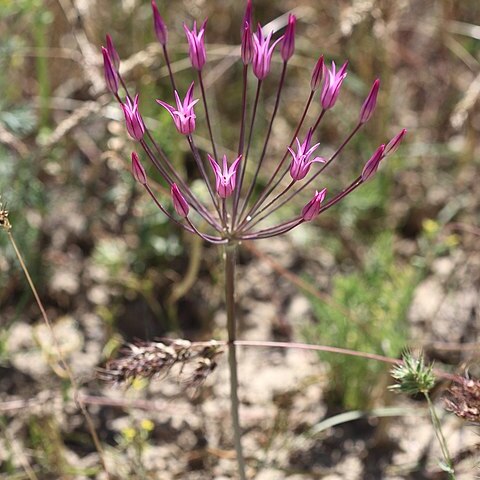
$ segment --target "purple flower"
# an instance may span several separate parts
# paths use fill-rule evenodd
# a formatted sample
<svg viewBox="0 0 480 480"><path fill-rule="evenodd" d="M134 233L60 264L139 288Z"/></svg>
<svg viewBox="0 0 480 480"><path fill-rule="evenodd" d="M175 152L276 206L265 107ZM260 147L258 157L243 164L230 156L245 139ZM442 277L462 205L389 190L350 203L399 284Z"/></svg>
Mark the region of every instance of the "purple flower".
<svg viewBox="0 0 480 480"><path fill-rule="evenodd" d="M340 88L346 76L346 69L349 62L345 62L338 72L336 72L336 67L335 62L332 62L332 68L330 69L326 68L326 72L325 81L321 97L321 101L323 109L327 110L334 106L339 94Z"/></svg>
<svg viewBox="0 0 480 480"><path fill-rule="evenodd" d="M114 66L117 71L119 70L120 60L118 53L115 48L111 37L108 33L106 36L107 51Z"/></svg>
<svg viewBox="0 0 480 480"><path fill-rule="evenodd" d="M288 21L285 34L284 33L281 49L281 56L285 63L291 58L294 52L295 44L295 31L296 19L295 15L289 14Z"/></svg>
<svg viewBox="0 0 480 480"><path fill-rule="evenodd" d="M201 71L206 61L206 54L204 42L204 37L207 20L205 20L202 25L198 33L197 31L196 21L191 32L184 23L184 28L187 38L189 45L189 54L192 65L193 68L199 71Z"/></svg>
<svg viewBox="0 0 480 480"><path fill-rule="evenodd" d="M132 152L131 156L132 164L132 174L136 181L143 185L147 185L147 178L145 170L142 165L136 152Z"/></svg>
<svg viewBox="0 0 480 480"><path fill-rule="evenodd" d="M320 191L320 192L316 191L312 199L306 204L302 210L302 214L301 215L304 221L310 221L319 215L321 204L324 200L327 192L326 188Z"/></svg>
<svg viewBox="0 0 480 480"><path fill-rule="evenodd" d="M386 145L384 154L387 155L393 154L398 148L400 144L407 132L407 131L408 130L404 129L403 130L390 140L390 142Z"/></svg>
<svg viewBox="0 0 480 480"><path fill-rule="evenodd" d="M254 55L253 37L250 24L246 21L244 27L242 34L241 53L242 60L245 65L251 63Z"/></svg>
<svg viewBox="0 0 480 480"><path fill-rule="evenodd" d="M174 207L178 215L183 218L187 217L189 213L189 206L187 202L175 183L172 183L171 188L171 196Z"/></svg>
<svg viewBox="0 0 480 480"><path fill-rule="evenodd" d="M375 108L380 84L380 80L376 79L372 86L370 91L367 97L362 106L360 113L360 118L359 120L360 124L366 123L371 117Z"/></svg>
<svg viewBox="0 0 480 480"><path fill-rule="evenodd" d="M311 91L314 92L319 88L323 77L324 67L324 59L323 55L322 55L317 62L312 73L311 82L310 81Z"/></svg>
<svg viewBox="0 0 480 480"><path fill-rule="evenodd" d="M288 147L289 152L292 156L292 161L290 167L290 174L293 180L297 181L303 179L308 174L312 164L318 162L325 163L325 159L318 157L310 160L310 158L313 153L318 147L320 143L310 146L313 133L313 130L310 128L302 145L297 137L296 139L297 145L297 152L295 153L292 148Z"/></svg>
<svg viewBox="0 0 480 480"><path fill-rule="evenodd" d="M125 103L121 105L124 113L126 123L126 127L129 134L134 140L140 141L143 137L145 130L143 120L138 110L138 93L134 99L133 104L128 96Z"/></svg>
<svg viewBox="0 0 480 480"><path fill-rule="evenodd" d="M195 129L195 122L196 116L193 107L199 100L193 100L193 96L194 82L192 82L186 94L183 104L176 90L174 93L177 105L177 109L166 103L161 100L157 99L157 103L164 107L170 114L174 122L179 133L186 135L190 135Z"/></svg>
<svg viewBox="0 0 480 480"><path fill-rule="evenodd" d="M211 155L207 155L215 175L216 183L216 191L221 198L228 198L233 192L236 185L236 177L239 164L242 157L241 155L234 161L230 167L228 167L227 158L225 154L223 157L223 170Z"/></svg>
<svg viewBox="0 0 480 480"><path fill-rule="evenodd" d="M168 34L167 28L165 24L161 15L160 14L157 6L155 0L151 0L152 11L153 9L154 28L156 36L160 44L164 46L167 44Z"/></svg>
<svg viewBox="0 0 480 480"><path fill-rule="evenodd" d="M107 49L104 47L102 47L102 51L104 64L104 74L106 85L108 89L111 93L116 94L118 90L118 76L111 59Z"/></svg>
<svg viewBox="0 0 480 480"><path fill-rule="evenodd" d="M269 48L270 40L273 32L269 33L266 38L263 35L262 29L259 23L258 29L255 35L253 35L253 62L252 66L254 75L260 80L262 80L268 75L270 68L271 60L274 48L281 41L283 37L278 38Z"/></svg>
<svg viewBox="0 0 480 480"><path fill-rule="evenodd" d="M374 176L376 172L381 161L385 156L384 151L385 153L385 145L383 144L377 148L377 149L365 165L362 171L361 177L363 182L365 182Z"/></svg>

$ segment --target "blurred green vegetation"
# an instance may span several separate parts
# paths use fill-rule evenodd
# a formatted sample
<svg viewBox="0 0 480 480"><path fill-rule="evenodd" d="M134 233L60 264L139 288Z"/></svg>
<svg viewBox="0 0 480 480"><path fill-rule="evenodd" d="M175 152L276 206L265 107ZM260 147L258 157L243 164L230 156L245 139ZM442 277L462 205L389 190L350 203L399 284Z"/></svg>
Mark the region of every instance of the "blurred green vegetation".
<svg viewBox="0 0 480 480"><path fill-rule="evenodd" d="M414 291L419 279L419 271L414 267L399 263L395 258L393 246L393 236L391 232L383 232L370 246L362 269L351 273L336 275L332 280L331 305L313 298L311 303L317 322L306 327L304 334L311 343L338 346L359 351L379 354L396 358L408 343L408 324L406 316ZM384 400L384 386L381 376L389 370L383 364L359 358L354 359L343 355L320 354L320 358L328 363L330 369L329 373L327 401L329 405L349 409L361 409L373 406L380 396Z"/></svg>

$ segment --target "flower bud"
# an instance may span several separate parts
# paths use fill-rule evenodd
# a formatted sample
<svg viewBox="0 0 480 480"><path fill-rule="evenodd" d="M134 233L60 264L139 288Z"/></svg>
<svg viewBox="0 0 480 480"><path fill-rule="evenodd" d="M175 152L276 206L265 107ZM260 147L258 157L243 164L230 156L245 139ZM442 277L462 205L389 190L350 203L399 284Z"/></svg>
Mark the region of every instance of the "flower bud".
<svg viewBox="0 0 480 480"><path fill-rule="evenodd" d="M321 204L324 200L327 192L326 188L320 191L320 192L316 191L314 197L305 206L302 210L302 217L304 221L310 221L316 217L317 217L320 211Z"/></svg>
<svg viewBox="0 0 480 480"><path fill-rule="evenodd" d="M360 118L359 120L360 124L366 123L371 117L374 111L376 105L378 92L379 90L380 80L376 79L372 86L370 91L367 97L362 106L360 113Z"/></svg>
<svg viewBox="0 0 480 480"><path fill-rule="evenodd" d="M139 158L138 154L136 152L132 152L131 156L132 164L132 174L136 181L143 185L147 185L147 178L145 170L140 161Z"/></svg>
<svg viewBox="0 0 480 480"><path fill-rule="evenodd" d="M104 74L106 85L108 89L111 93L116 94L118 90L118 77L107 49L102 46L102 50L104 65Z"/></svg>
<svg viewBox="0 0 480 480"><path fill-rule="evenodd" d="M384 154L386 155L390 155L394 153L398 148L403 139L407 132L407 131L408 130L404 129L403 130L390 140L390 142L386 145Z"/></svg>
<svg viewBox="0 0 480 480"><path fill-rule="evenodd" d="M322 55L317 62L312 73L311 82L310 81L311 91L315 92L320 86L323 76L324 68L324 59L323 55Z"/></svg>
<svg viewBox="0 0 480 480"><path fill-rule="evenodd" d="M254 50L252 34L251 28L249 23L245 22L244 29L242 33L241 54L242 60L245 66L252 62Z"/></svg>
<svg viewBox="0 0 480 480"><path fill-rule="evenodd" d="M120 62L120 58L114 46L113 41L110 35L108 33L106 36L107 51L114 66L117 71L119 70Z"/></svg>
<svg viewBox="0 0 480 480"><path fill-rule="evenodd" d="M285 34L283 38L281 49L281 56L284 62L287 62L292 56L294 52L295 44L295 31L296 19L295 15L289 14L288 22Z"/></svg>
<svg viewBox="0 0 480 480"><path fill-rule="evenodd" d="M172 183L171 188L171 195L173 204L176 211L179 216L183 218L187 217L189 213L189 206L187 202L175 183Z"/></svg>
<svg viewBox="0 0 480 480"><path fill-rule="evenodd" d="M362 171L361 177L363 182L368 181L376 172L381 161L384 157L385 145L380 145L365 165Z"/></svg>
<svg viewBox="0 0 480 480"><path fill-rule="evenodd" d="M152 0L151 3L153 14L154 24L154 28L156 36L160 44L164 46L167 44L168 34L167 28L163 19L159 12L158 8L156 4L155 0Z"/></svg>

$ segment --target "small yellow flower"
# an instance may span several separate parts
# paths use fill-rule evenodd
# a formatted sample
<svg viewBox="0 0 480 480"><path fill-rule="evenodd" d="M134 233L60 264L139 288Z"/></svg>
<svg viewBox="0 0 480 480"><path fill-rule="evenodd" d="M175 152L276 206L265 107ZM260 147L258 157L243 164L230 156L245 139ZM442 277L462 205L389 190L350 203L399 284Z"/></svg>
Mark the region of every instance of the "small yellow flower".
<svg viewBox="0 0 480 480"><path fill-rule="evenodd" d="M122 435L127 441L131 441L135 438L137 434L136 430L132 427L127 427L123 429L122 430Z"/></svg>
<svg viewBox="0 0 480 480"><path fill-rule="evenodd" d="M423 221L422 225L424 232L428 235L432 235L438 232L440 227L438 222L432 219L427 219Z"/></svg>
<svg viewBox="0 0 480 480"><path fill-rule="evenodd" d="M446 237L445 242L446 246L450 248L455 247L460 243L460 240L458 235L456 234L451 234Z"/></svg>
<svg viewBox="0 0 480 480"><path fill-rule="evenodd" d="M142 419L140 425L142 429L148 432L151 432L154 428L154 424L151 420L147 419Z"/></svg>

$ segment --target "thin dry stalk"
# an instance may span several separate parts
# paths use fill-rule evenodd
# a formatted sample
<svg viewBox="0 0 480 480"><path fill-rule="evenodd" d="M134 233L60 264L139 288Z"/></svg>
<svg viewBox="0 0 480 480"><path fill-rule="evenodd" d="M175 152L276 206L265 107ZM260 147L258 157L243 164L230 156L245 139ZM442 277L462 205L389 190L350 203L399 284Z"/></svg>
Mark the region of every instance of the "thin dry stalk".
<svg viewBox="0 0 480 480"><path fill-rule="evenodd" d="M110 479L106 463L104 451L101 444L92 419L80 397L78 385L68 364L63 355L57 338L51 323L29 272L22 255L11 232L12 228L8 218L8 211L3 208L0 203L0 225L6 232L9 240L14 250L15 254L24 273L30 288L33 294L42 316L51 336L55 350L58 356L59 362L66 374L71 384L73 392L74 400L84 417L86 421L88 429L100 458L104 471L108 479Z"/></svg>

